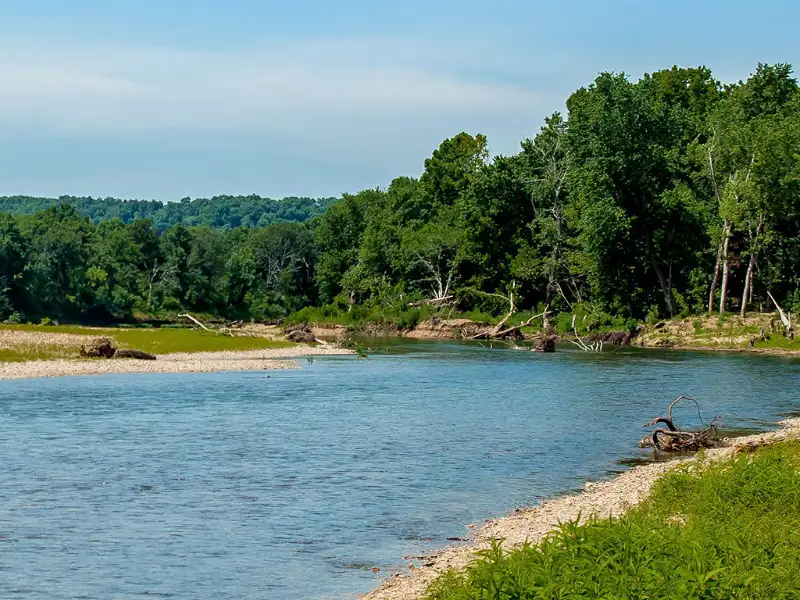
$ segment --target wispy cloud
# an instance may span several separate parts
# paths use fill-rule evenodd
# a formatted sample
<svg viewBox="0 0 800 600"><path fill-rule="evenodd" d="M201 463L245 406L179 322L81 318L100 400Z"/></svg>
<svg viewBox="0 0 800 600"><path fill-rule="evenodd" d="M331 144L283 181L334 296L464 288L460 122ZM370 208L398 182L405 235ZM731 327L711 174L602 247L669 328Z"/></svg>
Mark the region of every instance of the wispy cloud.
<svg viewBox="0 0 800 600"><path fill-rule="evenodd" d="M453 48L420 48L389 39L295 41L215 52L158 47L124 47L81 44L0 42L0 80L4 83L0 101L0 122L71 132L77 130L94 133L132 132L159 129L243 130L287 133L307 120L351 118L377 119L529 111L540 101L536 94L517 85L481 82L466 76L472 58Z"/></svg>

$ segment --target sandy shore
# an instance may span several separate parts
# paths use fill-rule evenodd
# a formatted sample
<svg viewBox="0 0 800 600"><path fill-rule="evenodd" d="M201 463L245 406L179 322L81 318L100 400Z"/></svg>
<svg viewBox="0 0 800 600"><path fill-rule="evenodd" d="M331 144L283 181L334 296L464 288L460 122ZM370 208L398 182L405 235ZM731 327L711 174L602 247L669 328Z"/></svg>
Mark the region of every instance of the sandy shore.
<svg viewBox="0 0 800 600"><path fill-rule="evenodd" d="M508 516L488 521L474 533L470 542L465 545L450 547L422 558L422 566L410 569L407 574L396 574L388 579L376 590L362 597L361 600L414 600L422 598L428 585L440 574L449 569L462 569L471 561L476 551L490 547L492 540L503 539L507 548L528 541L534 543L540 540L561 522L577 519L580 515L583 521L591 515L618 516L647 496L656 480L664 473L678 464L693 460L689 458L663 463L656 463L636 467L607 482L587 483L583 492L546 501L535 507L519 510ZM800 438L800 418L782 422L783 428L773 432L728 440L726 447L708 451L707 456L714 461L732 456L738 446L750 443L771 443L792 438Z"/></svg>
<svg viewBox="0 0 800 600"><path fill-rule="evenodd" d="M228 352L203 352L160 355L155 361L148 361L125 359L96 359L92 360L80 359L47 360L23 362L0 362L0 380L32 378L123 373L186 373L291 369L300 366L292 358L328 355L338 355L353 354L350 350L332 347L298 346L294 347L263 350Z"/></svg>

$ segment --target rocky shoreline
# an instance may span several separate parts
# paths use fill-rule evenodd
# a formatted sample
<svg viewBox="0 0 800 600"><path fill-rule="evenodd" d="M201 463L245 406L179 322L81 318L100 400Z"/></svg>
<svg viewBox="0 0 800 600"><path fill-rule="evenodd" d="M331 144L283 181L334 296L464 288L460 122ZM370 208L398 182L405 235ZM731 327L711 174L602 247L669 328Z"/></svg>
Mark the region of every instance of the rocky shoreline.
<svg viewBox="0 0 800 600"><path fill-rule="evenodd" d="M667 462L637 466L609 481L587 483L582 492L546 500L537 506L518 510L508 516L488 521L480 527L468 526L473 532L471 539L465 544L449 547L420 558L421 564L410 565L406 573L394 575L387 579L375 590L360 597L360 600L419 600L424 597L427 587L440 575L450 569L464 569L477 552L491 547L492 541L503 539L505 547L510 548L526 542L535 543L541 540L561 522L574 521L579 518L583 521L594 515L602 517L618 516L644 499L660 476L677 465L696 460L696 456ZM705 451L705 455L709 460L718 461L731 457L735 452L790 439L800 438L800 418L781 421L782 428L771 432L726 440L723 447Z"/></svg>

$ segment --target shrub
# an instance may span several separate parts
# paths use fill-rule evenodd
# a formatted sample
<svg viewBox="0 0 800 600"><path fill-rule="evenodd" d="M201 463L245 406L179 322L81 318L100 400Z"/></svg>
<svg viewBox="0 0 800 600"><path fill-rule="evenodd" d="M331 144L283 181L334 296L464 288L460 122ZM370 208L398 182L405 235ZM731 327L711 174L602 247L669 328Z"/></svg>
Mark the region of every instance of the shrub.
<svg viewBox="0 0 800 600"><path fill-rule="evenodd" d="M184 308L181 303L178 299L171 296L166 296L163 300L162 305L163 309L169 311L180 311Z"/></svg>

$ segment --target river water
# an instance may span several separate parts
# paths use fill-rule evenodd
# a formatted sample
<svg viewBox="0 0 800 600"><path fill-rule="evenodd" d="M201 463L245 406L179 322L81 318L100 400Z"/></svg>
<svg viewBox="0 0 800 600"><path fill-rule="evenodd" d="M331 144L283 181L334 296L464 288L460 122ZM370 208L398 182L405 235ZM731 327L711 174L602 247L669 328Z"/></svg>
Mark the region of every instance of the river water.
<svg viewBox="0 0 800 600"><path fill-rule="evenodd" d="M403 557L446 545L447 538L467 535L464 526L581 486L585 480L608 477L649 453L635 448L645 422L657 415L679 394L696 395L707 418L720 413L730 427L750 427L799 411L800 361L770 357L613 349L598 355L564 351L546 355L446 343L394 342L364 360L348 357L317 358L295 371L246 373L123 375L0 382L0 596L39 600L164 598L213 600L352 598L407 562ZM697 424L696 412L685 406L675 416L685 426Z"/></svg>

